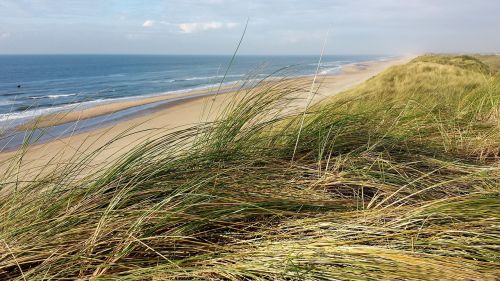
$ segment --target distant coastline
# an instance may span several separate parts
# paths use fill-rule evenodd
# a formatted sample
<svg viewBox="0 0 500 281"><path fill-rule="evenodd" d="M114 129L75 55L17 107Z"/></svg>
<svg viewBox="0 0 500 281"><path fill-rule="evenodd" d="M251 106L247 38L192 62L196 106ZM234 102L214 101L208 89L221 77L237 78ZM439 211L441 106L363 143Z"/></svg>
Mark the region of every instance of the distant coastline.
<svg viewBox="0 0 500 281"><path fill-rule="evenodd" d="M312 75L316 70L318 56L242 56L230 69L229 73L224 76L227 60L227 56L131 56L102 56L17 56L13 58L9 56L0 56L0 129L9 129L26 123L39 116L61 112L80 111L113 103L131 102L143 99L157 100L161 96L182 94L210 89L217 86L222 82L226 86L239 81L254 78L262 78L280 69L281 73L275 75L301 76ZM343 65L367 61L388 59L388 56L325 56L319 72L323 75L339 74Z"/></svg>
<svg viewBox="0 0 500 281"><path fill-rule="evenodd" d="M177 106L191 103L217 94L218 84L214 84L209 87L197 90L188 90L149 96L144 97L140 96L124 98L117 102L110 102L99 105L78 108L72 111L63 111L41 116L34 120L20 124L5 131L0 138L0 147L4 151L15 149L25 140L25 131L34 130L32 134L37 143L44 143L70 135L93 131L103 127L112 126L122 123L131 126L135 119L154 115L158 112ZM371 74L375 74L400 60L407 61L408 58L382 58L363 61L342 65L341 71L337 73L320 75L321 79L327 81L334 79L337 86L328 86L333 93L343 90L370 77ZM241 81L225 82L218 94L224 95L229 93L241 86ZM291 81L299 79L308 79L313 74L290 77ZM198 115L200 110L192 108L191 115ZM168 120L167 124L174 124L183 121ZM180 120L186 119L184 115L174 116Z"/></svg>

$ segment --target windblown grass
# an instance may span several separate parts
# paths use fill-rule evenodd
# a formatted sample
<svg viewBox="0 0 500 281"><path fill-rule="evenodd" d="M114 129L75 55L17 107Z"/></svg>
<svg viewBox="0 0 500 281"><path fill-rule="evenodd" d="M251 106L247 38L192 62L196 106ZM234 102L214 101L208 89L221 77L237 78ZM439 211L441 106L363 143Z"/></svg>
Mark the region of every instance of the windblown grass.
<svg viewBox="0 0 500 281"><path fill-rule="evenodd" d="M302 123L302 114L284 110L295 102L304 85L295 85L286 79L265 82L264 86L246 87L220 120L171 133L143 143L105 170L82 176L87 158L74 160L49 176L41 176L28 183L3 180L0 201L0 279L37 280L89 279L102 280L271 280L275 279L354 280L412 280L495 280L499 274L500 220L500 154L500 77L485 64L471 57L423 56L403 66L393 67L356 88L309 108Z"/></svg>

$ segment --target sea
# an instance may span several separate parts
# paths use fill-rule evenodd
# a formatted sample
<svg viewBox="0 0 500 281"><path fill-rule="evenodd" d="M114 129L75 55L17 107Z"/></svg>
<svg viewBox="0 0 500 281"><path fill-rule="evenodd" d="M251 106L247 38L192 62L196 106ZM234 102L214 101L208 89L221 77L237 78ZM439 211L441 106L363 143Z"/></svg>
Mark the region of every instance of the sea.
<svg viewBox="0 0 500 281"><path fill-rule="evenodd" d="M215 85L235 83L251 79L263 79L267 77L304 76L319 74L335 74L341 71L343 65L355 63L361 64L367 61L391 59L386 55L358 55L324 56L318 70L319 56L273 56L239 55L233 58L229 55L0 55L0 134L4 135L12 129L41 115L59 112L84 109L101 104L137 99L154 96L184 93L197 89L209 89ZM115 121L136 114L145 108L140 107L115 113L115 118L99 118L81 123L80 130L101 126L110 120ZM0 150L3 143L0 139Z"/></svg>

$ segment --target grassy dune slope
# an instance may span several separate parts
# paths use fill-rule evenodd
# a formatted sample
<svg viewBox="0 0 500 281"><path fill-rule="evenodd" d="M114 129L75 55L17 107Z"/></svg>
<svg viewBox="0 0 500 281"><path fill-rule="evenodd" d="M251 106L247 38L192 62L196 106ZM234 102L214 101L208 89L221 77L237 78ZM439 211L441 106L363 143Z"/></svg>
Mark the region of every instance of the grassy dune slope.
<svg viewBox="0 0 500 281"><path fill-rule="evenodd" d="M405 65L393 67L356 88L312 107L304 114L286 115L279 110L292 102L298 89L288 81L274 81L264 87L245 90L221 120L166 135L138 147L107 170L83 177L79 174L88 159L78 159L47 176L25 183L3 181L0 204L0 279L55 280L67 279L124 280L272 280L276 279L353 280L493 280L498 277L500 264L500 77L485 64L472 57L422 56Z"/></svg>
<svg viewBox="0 0 500 281"><path fill-rule="evenodd" d="M500 72L500 55L476 55L475 58L479 59L479 60L488 65L491 72Z"/></svg>

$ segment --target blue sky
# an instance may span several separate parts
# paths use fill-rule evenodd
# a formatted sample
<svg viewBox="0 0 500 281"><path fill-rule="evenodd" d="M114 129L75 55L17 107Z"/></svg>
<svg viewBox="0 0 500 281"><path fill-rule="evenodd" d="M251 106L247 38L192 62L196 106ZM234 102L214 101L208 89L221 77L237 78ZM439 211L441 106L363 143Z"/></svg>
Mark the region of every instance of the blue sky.
<svg viewBox="0 0 500 281"><path fill-rule="evenodd" d="M326 34L330 28L326 52L330 54L396 54L430 52L500 52L500 0L359 0L256 0L252 1L232 0L147 0L0 0L0 53L114 53L167 54L225 54L232 53L244 27L247 17L251 20L240 52L246 54L318 54Z"/></svg>

